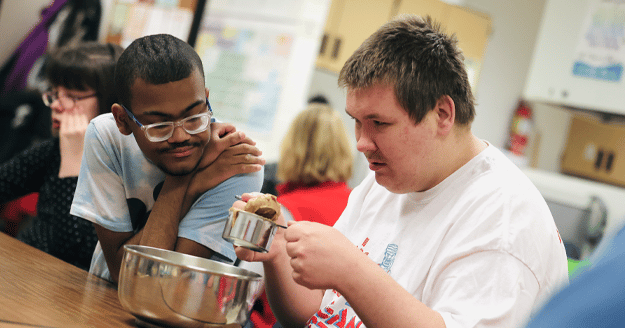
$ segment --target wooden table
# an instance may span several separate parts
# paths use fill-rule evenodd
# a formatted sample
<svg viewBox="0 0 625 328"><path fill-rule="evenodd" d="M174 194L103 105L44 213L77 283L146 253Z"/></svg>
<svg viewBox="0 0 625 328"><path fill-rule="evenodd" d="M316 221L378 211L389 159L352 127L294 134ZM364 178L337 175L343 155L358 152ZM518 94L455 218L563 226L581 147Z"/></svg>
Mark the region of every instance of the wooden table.
<svg viewBox="0 0 625 328"><path fill-rule="evenodd" d="M136 327L135 318L123 309L118 299L116 286L89 273L19 241L8 235L0 232L0 327L13 327L17 328L30 327Z"/></svg>

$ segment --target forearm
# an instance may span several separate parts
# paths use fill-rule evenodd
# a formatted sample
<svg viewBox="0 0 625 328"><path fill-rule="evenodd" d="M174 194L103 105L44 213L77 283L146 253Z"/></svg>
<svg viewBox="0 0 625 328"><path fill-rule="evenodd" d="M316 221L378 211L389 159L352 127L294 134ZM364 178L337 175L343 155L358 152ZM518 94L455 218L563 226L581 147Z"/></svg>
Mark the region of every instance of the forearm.
<svg viewBox="0 0 625 328"><path fill-rule="evenodd" d="M160 248L169 250L173 250L177 241L179 223L183 216L183 206L185 196L189 182L189 177L172 177L168 176L166 179L144 227L142 230L142 235L139 244L142 245Z"/></svg>
<svg viewBox="0 0 625 328"><path fill-rule="evenodd" d="M283 250L273 261L264 263L265 280L267 296L270 302L273 313L284 327L302 327L308 320L311 316L319 310L324 291L318 290L312 290L298 284L292 279L292 269L290 265L290 257ZM284 241L273 240L279 243Z"/></svg>
<svg viewBox="0 0 625 328"><path fill-rule="evenodd" d="M97 225L96 229L107 263L109 270L114 281L118 281L119 272L124 253L124 245L141 245L170 250L174 250L177 242L178 228L181 214L180 209L184 196L188 182L186 179L174 178L167 177L144 227L136 233L130 232L126 232L122 233L110 231Z"/></svg>
<svg viewBox="0 0 625 328"><path fill-rule="evenodd" d="M369 327L408 328L444 328L445 324L442 317L438 312L431 309L417 299L402 287L376 263L366 258L366 260L358 261L358 267L352 271L360 273L344 283L339 291L347 300L365 326Z"/></svg>
<svg viewBox="0 0 625 328"><path fill-rule="evenodd" d="M61 159L58 176L60 178L74 177L78 177L80 171L82 152L80 154L76 154L72 157L68 159L68 156L62 157Z"/></svg>

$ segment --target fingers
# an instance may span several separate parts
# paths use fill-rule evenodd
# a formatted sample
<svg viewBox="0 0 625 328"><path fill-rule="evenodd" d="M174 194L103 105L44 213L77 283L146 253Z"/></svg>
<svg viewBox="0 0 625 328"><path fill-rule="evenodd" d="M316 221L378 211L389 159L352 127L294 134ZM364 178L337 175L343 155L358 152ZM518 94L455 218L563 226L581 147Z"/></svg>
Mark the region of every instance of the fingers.
<svg viewBox="0 0 625 328"><path fill-rule="evenodd" d="M238 246L234 246L235 251L237 258L238 258L244 261L250 262L254 262L255 252L251 250Z"/></svg>
<svg viewBox="0 0 625 328"><path fill-rule="evenodd" d="M250 138L246 136L244 132L240 131L237 131L221 137L220 141L224 142L226 145L226 147L229 147L240 144L247 144L253 146L257 145L255 144L257 143Z"/></svg>
<svg viewBox="0 0 625 328"><path fill-rule="evenodd" d="M242 209L244 209L246 204L246 201L245 201L238 200L233 203L232 207Z"/></svg>
<svg viewBox="0 0 625 328"><path fill-rule="evenodd" d="M89 123L88 119L86 115L82 113L68 112L62 112L59 118L61 122L59 130L60 134L74 134L83 135Z"/></svg>
<svg viewBox="0 0 625 328"><path fill-rule="evenodd" d="M211 137L214 138L219 139L224 136L232 133L236 131L236 129L233 124L224 123L212 122L211 125Z"/></svg>
<svg viewBox="0 0 625 328"><path fill-rule="evenodd" d="M262 155L262 151L258 148L255 146L248 144L241 143L239 144L235 144L228 147L224 152L232 156L239 156L250 155L250 157L258 157ZM251 159L246 159L249 160Z"/></svg>
<svg viewBox="0 0 625 328"><path fill-rule="evenodd" d="M252 199L259 197L263 195L263 193L257 192L253 192L249 193L245 193L240 196L242 196L242 200L243 202L247 202Z"/></svg>
<svg viewBox="0 0 625 328"><path fill-rule="evenodd" d="M232 146L222 152L218 157L215 162L228 167L237 166L243 171L238 173L248 173L255 172L261 169L266 162L266 160L261 156L262 152L256 147L244 144L241 144Z"/></svg>

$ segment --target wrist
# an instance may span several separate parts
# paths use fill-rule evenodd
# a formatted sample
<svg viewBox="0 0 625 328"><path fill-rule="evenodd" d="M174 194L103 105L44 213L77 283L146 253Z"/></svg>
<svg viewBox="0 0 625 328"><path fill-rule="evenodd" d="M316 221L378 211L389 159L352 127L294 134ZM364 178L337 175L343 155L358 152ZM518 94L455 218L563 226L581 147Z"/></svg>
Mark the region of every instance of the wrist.
<svg viewBox="0 0 625 328"><path fill-rule="evenodd" d="M163 189L173 190L177 190L184 189L185 191L188 190L192 180L192 175L178 176L173 176L167 175L163 184Z"/></svg>
<svg viewBox="0 0 625 328"><path fill-rule="evenodd" d="M215 187L221 182L216 176L210 172L210 166L200 173L193 174L193 179L191 179L187 190L187 195L193 197L194 199L198 197L202 194L211 189Z"/></svg>
<svg viewBox="0 0 625 328"><path fill-rule="evenodd" d="M59 178L76 177L79 175L81 162L79 161L81 160L65 160L61 159L61 162L59 167L58 176Z"/></svg>

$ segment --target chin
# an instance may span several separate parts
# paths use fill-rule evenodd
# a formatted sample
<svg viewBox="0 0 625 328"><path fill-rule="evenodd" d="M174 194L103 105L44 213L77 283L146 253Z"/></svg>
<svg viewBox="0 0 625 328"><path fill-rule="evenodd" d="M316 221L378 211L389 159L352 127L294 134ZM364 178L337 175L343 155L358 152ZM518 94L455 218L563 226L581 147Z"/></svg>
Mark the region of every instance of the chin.
<svg viewBox="0 0 625 328"><path fill-rule="evenodd" d="M190 174L194 172L197 166L197 164L193 166L188 165L182 166L173 166L171 165L169 166L162 164L158 166L165 174L172 176L184 176Z"/></svg>
<svg viewBox="0 0 625 328"><path fill-rule="evenodd" d="M377 183L387 189L389 192L397 194L403 194L408 193L414 191L400 183L397 183L391 179L390 178L381 176L376 173L375 177ZM406 181L401 181L404 182Z"/></svg>

